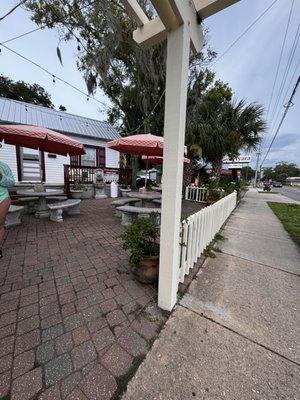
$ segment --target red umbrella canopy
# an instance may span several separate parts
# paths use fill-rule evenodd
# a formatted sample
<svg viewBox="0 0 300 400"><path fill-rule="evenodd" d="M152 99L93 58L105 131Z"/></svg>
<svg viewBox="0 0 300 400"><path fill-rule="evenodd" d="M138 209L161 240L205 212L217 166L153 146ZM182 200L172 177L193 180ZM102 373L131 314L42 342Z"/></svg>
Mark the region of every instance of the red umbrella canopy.
<svg viewBox="0 0 300 400"><path fill-rule="evenodd" d="M147 161L151 164L163 164L163 157L155 156L149 156L143 155L142 158L142 160L146 162ZM183 161L185 164L189 164L190 163L190 159L183 157Z"/></svg>
<svg viewBox="0 0 300 400"><path fill-rule="evenodd" d="M163 156L163 145L164 141L162 137L157 136L150 134L139 134L117 139L107 143L108 147L114 150L124 153L139 155L154 156Z"/></svg>
<svg viewBox="0 0 300 400"><path fill-rule="evenodd" d="M60 133L42 127L26 125L0 125L0 141L4 140L5 143L29 148L37 149L52 153L63 155L80 155L85 154L85 152L83 144Z"/></svg>

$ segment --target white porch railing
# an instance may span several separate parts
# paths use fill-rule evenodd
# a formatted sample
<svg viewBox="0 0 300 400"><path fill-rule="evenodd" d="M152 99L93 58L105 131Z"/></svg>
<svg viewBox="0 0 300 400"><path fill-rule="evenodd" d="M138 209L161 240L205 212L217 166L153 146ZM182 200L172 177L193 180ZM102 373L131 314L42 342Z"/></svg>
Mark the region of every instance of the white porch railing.
<svg viewBox="0 0 300 400"><path fill-rule="evenodd" d="M233 192L210 206L203 209L187 218L183 223L182 227L181 236L182 241L181 248L181 259L179 273L179 282L183 282L185 275L189 274L189 270L193 267L198 258L206 247L212 240L236 206L237 200L237 193Z"/></svg>
<svg viewBox="0 0 300 400"><path fill-rule="evenodd" d="M185 197L185 199L199 202L205 202L206 200L207 193L207 189L203 187L186 186Z"/></svg>

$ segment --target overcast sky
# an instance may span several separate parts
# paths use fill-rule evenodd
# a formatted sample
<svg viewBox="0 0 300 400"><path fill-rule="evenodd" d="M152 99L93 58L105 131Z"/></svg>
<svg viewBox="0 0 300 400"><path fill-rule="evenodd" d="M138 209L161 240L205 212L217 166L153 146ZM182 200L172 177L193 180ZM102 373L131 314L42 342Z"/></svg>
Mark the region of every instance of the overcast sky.
<svg viewBox="0 0 300 400"><path fill-rule="evenodd" d="M235 94L236 99L243 98L249 102L258 102L268 109L274 80L291 5L293 0L278 0L270 10L233 48L212 67L216 72L217 78L229 83ZM51 77L22 59L2 48L0 59L0 73L16 80L23 80L30 83L37 83L42 86L50 93L56 108L61 104L67 108L68 112L102 120L106 118L105 109L98 103L92 100L87 102L85 97L60 82L53 83ZM6 44L11 48L40 64L52 72L86 92L84 80L76 67L76 42L60 43L63 60L63 67L59 62L55 51L59 40L57 31L45 29ZM233 6L206 20L205 24L209 31L210 45L219 55L275 0L242 0ZM300 87L293 101L294 105L290 110L265 164L266 166L283 160L300 164ZM295 1L280 68L267 123L272 127L272 122L277 126L273 110L300 20L300 0ZM0 22L0 43L36 27L30 19L30 13L19 9ZM288 98L300 72L300 66L295 70L300 57L300 44L299 41L282 94L278 109L280 118L284 109L282 105L285 92L289 87ZM13 0L1 0L0 5L0 17L17 2ZM262 148L264 154L275 130L269 129ZM98 90L95 97L107 103L102 93ZM291 82L291 76L295 72L294 78Z"/></svg>

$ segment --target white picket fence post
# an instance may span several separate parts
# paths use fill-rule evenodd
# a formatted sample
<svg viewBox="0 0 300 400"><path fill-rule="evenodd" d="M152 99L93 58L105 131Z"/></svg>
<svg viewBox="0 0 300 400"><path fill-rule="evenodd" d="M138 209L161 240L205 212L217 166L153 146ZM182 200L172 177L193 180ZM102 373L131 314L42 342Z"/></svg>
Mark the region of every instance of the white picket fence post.
<svg viewBox="0 0 300 400"><path fill-rule="evenodd" d="M201 255L203 251L213 239L236 206L237 202L237 193L233 192L210 206L203 209L187 218L182 224L181 235L181 259L178 280L183 283L185 275L189 274L189 270L193 267L197 260ZM202 188L186 187L186 198L194 196L195 191L193 190L191 195L191 189L201 189Z"/></svg>
<svg viewBox="0 0 300 400"><path fill-rule="evenodd" d="M190 200L198 202L204 202L206 201L207 189L203 187L201 187L187 186L185 192L185 198L186 200Z"/></svg>

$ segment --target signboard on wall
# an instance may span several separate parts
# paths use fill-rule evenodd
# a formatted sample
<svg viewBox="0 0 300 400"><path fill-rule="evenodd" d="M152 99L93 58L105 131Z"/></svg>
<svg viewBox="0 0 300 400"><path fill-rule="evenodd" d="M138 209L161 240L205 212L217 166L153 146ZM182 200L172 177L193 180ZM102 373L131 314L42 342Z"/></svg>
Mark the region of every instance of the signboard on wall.
<svg viewBox="0 0 300 400"><path fill-rule="evenodd" d="M250 163L251 161L251 155L242 155L244 156L239 156L234 159L235 160L230 160L228 156L225 156L223 159L223 163Z"/></svg>
<svg viewBox="0 0 300 400"><path fill-rule="evenodd" d="M229 168L227 169L241 169L245 166L244 165L243 163L229 163L227 167Z"/></svg>

